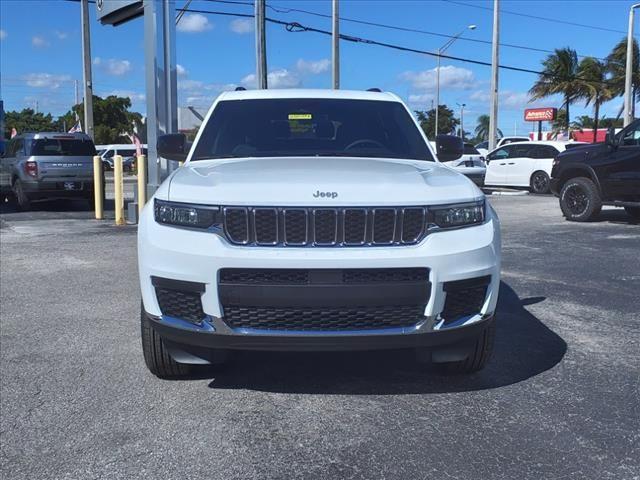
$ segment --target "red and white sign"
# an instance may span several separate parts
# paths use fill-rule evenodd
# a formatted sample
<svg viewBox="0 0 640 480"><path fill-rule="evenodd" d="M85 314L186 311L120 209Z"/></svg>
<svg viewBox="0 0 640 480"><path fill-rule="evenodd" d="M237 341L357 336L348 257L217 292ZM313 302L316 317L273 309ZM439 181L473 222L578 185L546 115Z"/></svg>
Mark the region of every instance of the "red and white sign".
<svg viewBox="0 0 640 480"><path fill-rule="evenodd" d="M531 109L525 109L524 118L525 121L551 121L555 119L557 115L557 108L533 108Z"/></svg>

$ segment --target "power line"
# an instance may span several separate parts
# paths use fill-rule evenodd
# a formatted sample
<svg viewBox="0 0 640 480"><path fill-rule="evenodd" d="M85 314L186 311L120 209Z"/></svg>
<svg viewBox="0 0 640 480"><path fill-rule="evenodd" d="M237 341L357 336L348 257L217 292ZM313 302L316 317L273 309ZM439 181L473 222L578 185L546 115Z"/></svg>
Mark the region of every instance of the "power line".
<svg viewBox="0 0 640 480"><path fill-rule="evenodd" d="M504 14L508 14L556 23L597 30L626 34L628 32L619 30L579 23L547 17L538 16L500 9L500 12ZM441 1L462 6L492 11L494 8L480 5L453 0L441 0Z"/></svg>
<svg viewBox="0 0 640 480"><path fill-rule="evenodd" d="M414 53L435 57L439 56L444 59L484 66L492 66L491 62L484 61L468 58L436 53L428 51L370 39L343 34L340 34L340 39L346 41L371 45L379 46L405 52ZM325 30L303 25L297 22L287 22L282 20L266 17L265 20L270 23L284 26L288 32L312 32L330 36L333 35L331 31ZM558 75L551 74L538 70L507 65L498 65L499 69L533 74L549 78L558 77ZM253 14L245 14L204 10L196 10L188 9L185 11L197 13L230 16L236 16L253 18ZM607 81L595 82L605 85L613 85L615 82ZM575 75L572 79L583 80L587 80Z"/></svg>
<svg viewBox="0 0 640 480"><path fill-rule="evenodd" d="M453 38L456 36L447 34L408 27L355 19L341 16L340 20L346 22L405 32L422 34L444 38ZM321 13L303 9L291 8L279 8L269 5L266 7L275 12L287 14L290 13L301 13L323 18L331 19L331 15ZM554 51L545 49L510 43L500 43L500 46L529 51L534 51L542 53L554 53ZM235 0L203 0L213 3L253 6L251 2ZM461 36L456 39L477 43L491 45L492 41ZM587 55L578 54L579 57L592 57L600 60L604 59Z"/></svg>

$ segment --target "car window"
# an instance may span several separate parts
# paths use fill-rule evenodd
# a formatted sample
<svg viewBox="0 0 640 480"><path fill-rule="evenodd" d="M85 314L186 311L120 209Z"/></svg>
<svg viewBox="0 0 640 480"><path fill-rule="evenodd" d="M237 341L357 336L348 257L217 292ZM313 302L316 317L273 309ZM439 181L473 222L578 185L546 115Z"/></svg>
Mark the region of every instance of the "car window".
<svg viewBox="0 0 640 480"><path fill-rule="evenodd" d="M91 140L75 139L44 138L46 139L35 139L32 145L31 155L38 156L94 156L96 152L93 142Z"/></svg>
<svg viewBox="0 0 640 480"><path fill-rule="evenodd" d="M488 147L488 141L487 141L479 143L475 146L476 148L487 149Z"/></svg>
<svg viewBox="0 0 640 480"><path fill-rule="evenodd" d="M292 98L288 99L261 99L219 102L202 132L191 160L239 157L299 156L352 156L413 159L435 161L419 129L406 109L400 102L339 99Z"/></svg>
<svg viewBox="0 0 640 480"><path fill-rule="evenodd" d="M479 153L475 147L473 145L469 144L464 144L464 154L477 155L479 155Z"/></svg>
<svg viewBox="0 0 640 480"><path fill-rule="evenodd" d="M24 155L24 140L21 138L17 139L15 139L13 147L13 157L20 157Z"/></svg>
<svg viewBox="0 0 640 480"><path fill-rule="evenodd" d="M555 147L548 145L541 145L534 148L530 155L532 159L533 158L540 159L545 159L554 158L559 152Z"/></svg>
<svg viewBox="0 0 640 480"><path fill-rule="evenodd" d="M508 147L503 147L488 155L488 159L490 160L505 159L509 158L510 153L509 152L510 148Z"/></svg>
<svg viewBox="0 0 640 480"><path fill-rule="evenodd" d="M622 139L622 145L627 146L636 146L640 145L640 122L635 127L624 133Z"/></svg>
<svg viewBox="0 0 640 480"><path fill-rule="evenodd" d="M511 150L510 151L510 158L530 158L532 153L535 148L529 145L513 144L515 145L510 145Z"/></svg>

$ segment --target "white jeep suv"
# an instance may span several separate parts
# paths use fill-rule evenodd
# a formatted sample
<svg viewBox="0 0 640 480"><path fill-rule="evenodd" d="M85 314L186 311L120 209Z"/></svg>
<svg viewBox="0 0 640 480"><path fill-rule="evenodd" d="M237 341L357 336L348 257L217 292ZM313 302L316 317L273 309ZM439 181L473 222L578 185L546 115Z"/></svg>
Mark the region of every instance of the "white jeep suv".
<svg viewBox="0 0 640 480"><path fill-rule="evenodd" d="M324 90L259 90L222 93L213 104L192 147L181 133L159 137L158 150L162 157L186 162L162 184L141 214L138 235L139 272L142 297L141 327L144 356L149 370L161 378L186 376L190 365L220 363L228 350L351 350L415 348L419 360L462 373L480 370L492 353L494 319L500 280L500 234L498 218L480 190L466 177L438 163L419 125L399 98L389 93ZM450 157L453 143L438 145L438 153Z"/></svg>

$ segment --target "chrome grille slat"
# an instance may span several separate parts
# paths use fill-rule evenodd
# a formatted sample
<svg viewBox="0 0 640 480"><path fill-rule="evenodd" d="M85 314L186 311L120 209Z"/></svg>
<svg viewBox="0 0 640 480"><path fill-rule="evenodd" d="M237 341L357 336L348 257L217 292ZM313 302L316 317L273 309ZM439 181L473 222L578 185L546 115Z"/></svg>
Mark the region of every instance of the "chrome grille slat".
<svg viewBox="0 0 640 480"><path fill-rule="evenodd" d="M272 247L276 246L289 247L347 247L370 246L398 246L416 244L427 235L428 212L425 207L353 207L327 208L303 207L235 207L231 206L222 208L223 216L224 235L232 244L247 246Z"/></svg>

